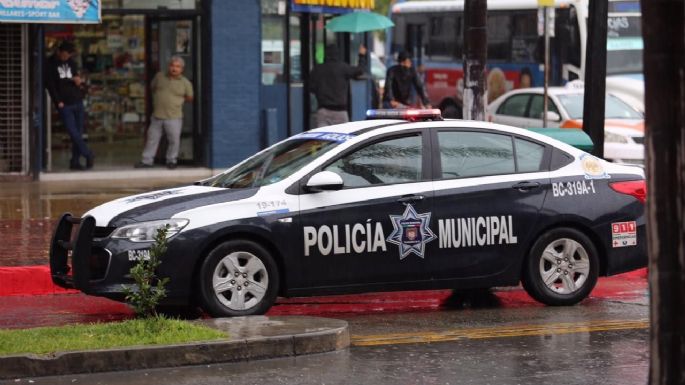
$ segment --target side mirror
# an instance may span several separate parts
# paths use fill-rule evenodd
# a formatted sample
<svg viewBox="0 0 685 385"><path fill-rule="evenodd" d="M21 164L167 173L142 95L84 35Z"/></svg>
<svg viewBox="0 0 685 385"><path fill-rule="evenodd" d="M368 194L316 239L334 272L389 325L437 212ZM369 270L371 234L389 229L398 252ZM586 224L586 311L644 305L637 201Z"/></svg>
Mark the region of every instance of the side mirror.
<svg viewBox="0 0 685 385"><path fill-rule="evenodd" d="M341 177L337 174L331 171L322 171L317 173L310 177L305 186L306 191L310 192L314 192L329 191L338 190L342 189L343 185L343 181Z"/></svg>
<svg viewBox="0 0 685 385"><path fill-rule="evenodd" d="M560 122L561 120L561 119L560 115L556 112L551 111L547 111L547 115L546 115L548 123L549 122Z"/></svg>

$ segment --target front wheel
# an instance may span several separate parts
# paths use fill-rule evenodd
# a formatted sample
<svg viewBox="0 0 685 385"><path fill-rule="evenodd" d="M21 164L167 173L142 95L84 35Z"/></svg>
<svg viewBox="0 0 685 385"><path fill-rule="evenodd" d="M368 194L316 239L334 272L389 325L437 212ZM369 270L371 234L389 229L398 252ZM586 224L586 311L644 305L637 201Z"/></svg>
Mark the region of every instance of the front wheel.
<svg viewBox="0 0 685 385"><path fill-rule="evenodd" d="M597 282L599 266L598 254L595 247L588 237L580 231L569 228L557 228L544 233L534 244L524 266L523 277L523 285L526 291L535 299L545 304L554 306L575 304L587 297Z"/></svg>
<svg viewBox="0 0 685 385"><path fill-rule="evenodd" d="M200 287L200 297L204 310L215 317L230 316L241 316L263 314L272 306L277 296L279 281L276 263L268 251L263 247L255 242L243 240L232 240L220 244L211 251L201 267L199 283Z"/></svg>

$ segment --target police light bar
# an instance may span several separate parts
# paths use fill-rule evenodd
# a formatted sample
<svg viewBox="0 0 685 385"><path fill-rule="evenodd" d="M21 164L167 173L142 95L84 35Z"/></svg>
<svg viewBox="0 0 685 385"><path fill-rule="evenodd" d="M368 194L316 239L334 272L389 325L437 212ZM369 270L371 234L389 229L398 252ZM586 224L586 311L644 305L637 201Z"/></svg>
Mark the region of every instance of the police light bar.
<svg viewBox="0 0 685 385"><path fill-rule="evenodd" d="M411 121L432 120L443 120L439 109L371 109L366 112L367 119L399 119Z"/></svg>

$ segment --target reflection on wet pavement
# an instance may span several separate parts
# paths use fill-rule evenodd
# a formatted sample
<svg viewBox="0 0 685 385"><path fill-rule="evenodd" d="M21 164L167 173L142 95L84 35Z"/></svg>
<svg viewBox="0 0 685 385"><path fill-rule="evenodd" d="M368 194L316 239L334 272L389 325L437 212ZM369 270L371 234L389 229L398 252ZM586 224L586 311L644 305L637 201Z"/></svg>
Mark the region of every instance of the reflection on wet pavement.
<svg viewBox="0 0 685 385"><path fill-rule="evenodd" d="M48 250L52 232L57 220L62 213L69 212L75 215L80 215L100 204L124 196L191 183L196 178L181 177L173 179L85 181L57 182L1 182L0 187L0 236L5 247L0 248L0 266L44 265L48 263Z"/></svg>

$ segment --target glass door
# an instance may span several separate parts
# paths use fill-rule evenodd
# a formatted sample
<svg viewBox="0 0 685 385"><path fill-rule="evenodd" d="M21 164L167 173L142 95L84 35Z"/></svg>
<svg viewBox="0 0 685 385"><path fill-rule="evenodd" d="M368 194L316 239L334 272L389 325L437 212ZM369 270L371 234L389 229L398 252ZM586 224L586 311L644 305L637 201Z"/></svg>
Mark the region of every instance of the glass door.
<svg viewBox="0 0 685 385"><path fill-rule="evenodd" d="M171 57L180 57L184 62L184 68L183 75L193 84L194 98L193 103L185 102L183 108L183 122L180 147L178 158L178 163L182 165L195 165L201 160L201 134L197 106L199 106L201 97L199 79L199 48L197 44L197 20L192 17L175 18L149 17L147 25L148 36L147 67L148 86L158 72L166 73ZM163 164L165 162L166 140L162 139L154 162ZM152 94L148 87L148 109L149 113L148 120L152 112Z"/></svg>

